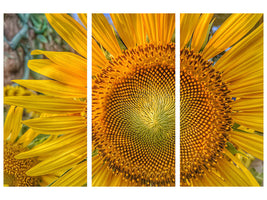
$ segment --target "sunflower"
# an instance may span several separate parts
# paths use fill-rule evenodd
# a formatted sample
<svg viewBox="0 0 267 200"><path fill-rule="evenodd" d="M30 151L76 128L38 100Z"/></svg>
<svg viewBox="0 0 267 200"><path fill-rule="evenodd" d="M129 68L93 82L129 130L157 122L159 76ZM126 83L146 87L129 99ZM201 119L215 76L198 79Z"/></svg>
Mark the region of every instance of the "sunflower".
<svg viewBox="0 0 267 200"><path fill-rule="evenodd" d="M102 14L92 14L92 73L93 77L92 84L92 145L93 149L92 168L92 186L175 186L175 45L171 40L173 36L175 27L175 14L110 14L114 27L110 25L106 17Z"/></svg>
<svg viewBox="0 0 267 200"><path fill-rule="evenodd" d="M32 96L8 97L4 99L4 104L19 106L42 113L40 117L23 121L24 124L31 128L32 131L38 134L42 134L49 135L50 140L35 147L28 151L23 152L17 155L15 159L26 159L30 158L41 157L42 161L37 164L25 173L30 176L39 176L55 174L61 178L49 184L53 186L81 186L87 184L87 87L87 18L86 14L78 14L81 24L76 21L68 14L47 14L46 17L50 24L57 32L77 53L65 52L53 52L38 50L32 51L32 55L43 55L48 59L34 59L29 61L28 65L30 69L49 78L49 80L15 80L16 83L44 95Z"/></svg>
<svg viewBox="0 0 267 200"><path fill-rule="evenodd" d="M4 97L13 96L30 96L37 95L36 93L32 91L18 85L6 85L4 88ZM40 116L38 112L33 112L30 110L25 110L25 114L26 114L28 118L32 118ZM3 107L5 108L4 115L6 114L6 109L10 107L8 106Z"/></svg>
<svg viewBox="0 0 267 200"><path fill-rule="evenodd" d="M28 150L34 136L34 135L30 129L21 136L21 130L22 126L21 122L23 113L23 108L19 107L11 106L6 117L4 125L4 186L35 186L46 185L56 180L56 176L51 174L42 176L28 176L26 173L29 169L35 165L40 161L39 158L30 158L18 160L14 157L17 155Z"/></svg>
<svg viewBox="0 0 267 200"><path fill-rule="evenodd" d="M4 97L9 96L28 96L35 95L35 93L31 91L17 85L6 85L4 88Z"/></svg>
<svg viewBox="0 0 267 200"><path fill-rule="evenodd" d="M261 14L233 14L222 24L209 40L209 31L214 20L212 14L181 14L180 27L180 97L180 165L180 186L260 186L254 177L238 158L238 154L247 157L251 155L263 161L263 61L263 26ZM238 125L255 130L250 132L237 130Z"/></svg>

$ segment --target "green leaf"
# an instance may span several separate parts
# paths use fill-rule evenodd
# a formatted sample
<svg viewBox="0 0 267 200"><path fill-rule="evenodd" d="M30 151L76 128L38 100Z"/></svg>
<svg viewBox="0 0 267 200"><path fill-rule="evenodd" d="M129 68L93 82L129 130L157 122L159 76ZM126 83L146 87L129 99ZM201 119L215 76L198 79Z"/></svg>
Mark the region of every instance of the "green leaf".
<svg viewBox="0 0 267 200"><path fill-rule="evenodd" d="M210 34L211 29L214 21L216 20L214 19L209 25L205 40L204 41L204 42L200 50L200 51L204 51L203 50L208 42Z"/></svg>
<svg viewBox="0 0 267 200"><path fill-rule="evenodd" d="M234 129L237 129L240 125L236 123L233 123L235 124L231 127Z"/></svg>
<svg viewBox="0 0 267 200"><path fill-rule="evenodd" d="M104 49L101 45L100 47L105 56L107 60L111 60L111 55L108 51L104 50Z"/></svg>
<svg viewBox="0 0 267 200"><path fill-rule="evenodd" d="M37 37L38 40L43 43L48 43L48 42L47 38L40 34L38 34Z"/></svg>
<svg viewBox="0 0 267 200"><path fill-rule="evenodd" d="M227 141L227 145L226 149L228 149L234 156L238 151L237 150L232 143L228 142Z"/></svg>
<svg viewBox="0 0 267 200"><path fill-rule="evenodd" d="M41 27L42 23L41 19L37 16L33 14L29 16L31 17L30 18L32 22L34 27L39 28Z"/></svg>
<svg viewBox="0 0 267 200"><path fill-rule="evenodd" d="M33 140L28 146L29 149L31 149L35 146L42 143L43 142L49 138L49 135L41 134L39 135L35 138Z"/></svg>
<svg viewBox="0 0 267 200"><path fill-rule="evenodd" d="M171 41L171 42L175 43L175 30L172 36Z"/></svg>
<svg viewBox="0 0 267 200"><path fill-rule="evenodd" d="M257 172L255 168L251 168L250 171L251 173L255 178L260 185L263 186L263 173L261 173Z"/></svg>
<svg viewBox="0 0 267 200"><path fill-rule="evenodd" d="M227 145L226 149L228 150L234 155L237 153L239 153L246 157L247 157L247 155L237 150L232 143L228 142L226 143Z"/></svg>
<svg viewBox="0 0 267 200"><path fill-rule="evenodd" d="M95 149L92 153L92 157L96 156L98 153L98 149Z"/></svg>
<svg viewBox="0 0 267 200"><path fill-rule="evenodd" d="M234 124L232 127L233 131L235 131L247 133L251 134L253 133L240 129L239 127L241 126L239 124L235 123ZM255 134L263 136L263 133L262 132L256 131L255 132L255 129L253 134Z"/></svg>

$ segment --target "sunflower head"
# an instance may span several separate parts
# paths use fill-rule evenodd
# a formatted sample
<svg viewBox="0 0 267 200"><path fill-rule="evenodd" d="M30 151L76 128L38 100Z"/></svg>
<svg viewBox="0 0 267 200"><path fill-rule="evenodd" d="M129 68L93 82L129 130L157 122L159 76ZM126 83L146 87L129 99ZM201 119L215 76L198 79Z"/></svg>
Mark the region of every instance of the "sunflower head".
<svg viewBox="0 0 267 200"><path fill-rule="evenodd" d="M155 26L161 26L162 20L166 20L166 25L172 21L167 21L168 17L173 18L168 15L141 15L137 14L131 15L112 15L112 19L120 37L121 37L127 49L118 53L104 45L107 41L102 42L96 33L94 27L100 26L99 21L107 20L100 15L93 15L93 43L97 41L112 54L112 59L108 61L102 57L104 65L100 68L93 68L93 75L95 72L95 78L93 81L93 141L94 147L98 150L98 154L105 166L113 175L113 183L120 179L129 185L143 185L148 186L163 185L174 185L175 181L175 45L170 42L172 34L165 35L168 39L168 43L164 37L165 32L161 28L159 35L154 30L149 27L151 23L155 22ZM132 37L127 36L126 31L120 28L128 24L130 30L136 30L132 33ZM141 38L146 38L146 34L151 34L149 38L150 42L146 42ZM92 50L96 52L99 47L95 46ZM136 31L137 27L144 32ZM150 17L156 20L150 22ZM148 26L142 26L142 20L145 24ZM97 60L93 53L93 59ZM105 31L109 31L106 26Z"/></svg>
<svg viewBox="0 0 267 200"><path fill-rule="evenodd" d="M19 133L21 132L21 128L22 126L21 121L23 112L23 108L11 106L6 117L4 127L4 137L5 141L4 142L4 184L8 186L36 186L40 185L41 181L42 181L40 177L32 177L27 175L27 171L32 167L38 163L38 161L36 158L32 158L19 160L15 158L18 154L28 150L27 145L29 141L27 141L28 133L30 132L26 132L23 137L19 137Z"/></svg>
<svg viewBox="0 0 267 200"><path fill-rule="evenodd" d="M40 185L41 180L40 177L36 177L28 176L26 172L31 168L38 163L37 159L34 158L24 159L19 160L15 158L16 155L27 150L27 148L25 148L21 145L14 145L7 142L4 145L4 184L10 186L36 186Z"/></svg>
<svg viewBox="0 0 267 200"><path fill-rule="evenodd" d="M229 138L229 132L231 129L232 122L231 115L231 99L228 95L229 91L226 84L222 81L221 74L213 69L212 63L203 59L200 54L196 54L192 51L186 49L181 51L180 57L181 63L180 77L181 109L180 117L181 121L181 131L180 135L181 141L180 145L181 147L181 173L183 181L199 175L203 173L203 167L210 169L211 167L215 166L218 158L222 158L222 152Z"/></svg>
<svg viewBox="0 0 267 200"><path fill-rule="evenodd" d="M181 99L180 106L181 111L180 116L181 121L180 126L180 181L182 186L198 185L207 186L224 186L259 185L245 166L233 155L242 152L252 153L256 156L262 157L262 138L260 135L243 133L238 132L232 127L237 123L249 127L254 128L259 131L262 129L262 84L262 25L254 26L261 19L261 14L237 14L231 15L211 37L209 32L214 21L212 14L181 14L180 63L180 95ZM245 141L252 138L253 142ZM252 104L258 102L258 105Z"/></svg>

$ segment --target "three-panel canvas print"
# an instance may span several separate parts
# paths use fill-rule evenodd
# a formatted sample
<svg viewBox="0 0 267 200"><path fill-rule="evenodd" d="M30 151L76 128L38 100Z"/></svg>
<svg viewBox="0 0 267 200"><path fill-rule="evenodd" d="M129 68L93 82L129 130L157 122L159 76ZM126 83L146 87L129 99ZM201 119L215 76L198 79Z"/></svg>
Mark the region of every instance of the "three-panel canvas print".
<svg viewBox="0 0 267 200"><path fill-rule="evenodd" d="M3 186L42 186L133 187L145 187L254 186L263 186L263 14L241 13L228 14L220 13L79 13L54 14L19 13L15 14L4 14L3 41L4 46L3 63L4 68L3 109L3 176Z"/></svg>

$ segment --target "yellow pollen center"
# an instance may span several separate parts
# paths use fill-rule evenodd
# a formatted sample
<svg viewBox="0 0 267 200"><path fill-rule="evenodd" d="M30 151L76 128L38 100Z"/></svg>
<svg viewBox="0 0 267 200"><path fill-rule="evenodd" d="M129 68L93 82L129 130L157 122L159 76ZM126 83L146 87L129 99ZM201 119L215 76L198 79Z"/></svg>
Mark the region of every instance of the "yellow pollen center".
<svg viewBox="0 0 267 200"><path fill-rule="evenodd" d="M17 145L15 144L13 145L6 142L4 146L4 184L10 186L38 186L40 183L40 179L39 177L35 177L27 176L26 173L29 169L33 167L37 162L36 160L32 158L28 159L15 159L15 156L25 150L21 145Z"/></svg>

